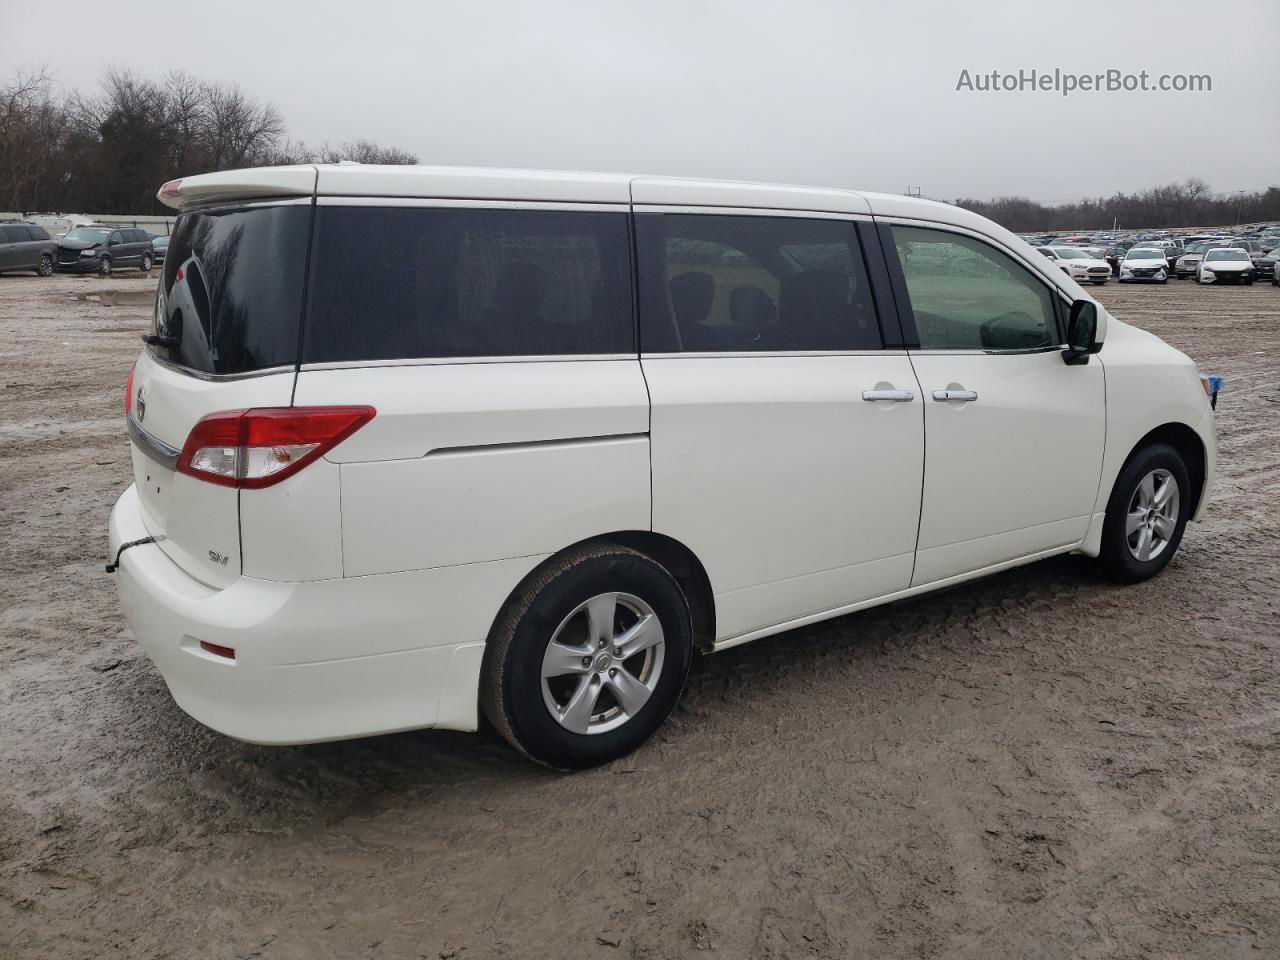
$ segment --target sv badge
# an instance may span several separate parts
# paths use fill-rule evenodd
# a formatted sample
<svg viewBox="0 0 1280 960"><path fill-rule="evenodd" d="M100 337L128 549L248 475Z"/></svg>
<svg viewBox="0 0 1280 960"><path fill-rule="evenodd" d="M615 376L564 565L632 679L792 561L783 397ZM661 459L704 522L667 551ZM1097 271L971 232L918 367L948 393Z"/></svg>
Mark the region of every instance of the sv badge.
<svg viewBox="0 0 1280 960"><path fill-rule="evenodd" d="M228 556L219 553L213 550L208 550L208 556L210 561L221 566L226 566L228 560Z"/></svg>

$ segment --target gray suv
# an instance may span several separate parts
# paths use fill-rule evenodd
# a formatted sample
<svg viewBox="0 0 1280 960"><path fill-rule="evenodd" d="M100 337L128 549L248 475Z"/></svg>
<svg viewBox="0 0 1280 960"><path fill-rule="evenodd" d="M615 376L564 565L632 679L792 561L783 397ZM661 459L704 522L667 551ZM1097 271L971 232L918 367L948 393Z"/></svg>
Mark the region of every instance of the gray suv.
<svg viewBox="0 0 1280 960"><path fill-rule="evenodd" d="M57 244L42 227L33 224L9 222L0 224L0 272L11 271L33 271L43 277L53 274L55 253Z"/></svg>
<svg viewBox="0 0 1280 960"><path fill-rule="evenodd" d="M154 261L150 234L141 229L103 225L90 225L73 228L58 243L55 267L56 271L77 273L94 272L106 275L119 268L134 267L149 272Z"/></svg>

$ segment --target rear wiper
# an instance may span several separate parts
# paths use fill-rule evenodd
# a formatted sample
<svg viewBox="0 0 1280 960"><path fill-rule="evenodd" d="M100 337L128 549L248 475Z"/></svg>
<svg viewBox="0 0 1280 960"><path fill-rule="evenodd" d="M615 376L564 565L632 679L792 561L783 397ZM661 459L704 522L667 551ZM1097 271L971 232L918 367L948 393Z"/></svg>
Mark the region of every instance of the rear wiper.
<svg viewBox="0 0 1280 960"><path fill-rule="evenodd" d="M172 349L178 347L180 342L177 338L169 336L152 334L143 334L142 339L145 344L166 349Z"/></svg>

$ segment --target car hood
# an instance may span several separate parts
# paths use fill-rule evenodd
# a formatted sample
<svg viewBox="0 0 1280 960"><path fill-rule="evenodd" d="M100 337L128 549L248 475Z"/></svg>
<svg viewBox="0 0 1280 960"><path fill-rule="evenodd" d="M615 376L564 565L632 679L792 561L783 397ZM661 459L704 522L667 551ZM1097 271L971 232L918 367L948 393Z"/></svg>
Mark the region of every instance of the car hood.
<svg viewBox="0 0 1280 960"><path fill-rule="evenodd" d="M1127 259L1123 261L1123 266L1131 268L1155 268L1167 266L1167 260L1161 256L1161 258L1141 259Z"/></svg>
<svg viewBox="0 0 1280 960"><path fill-rule="evenodd" d="M1252 261L1249 259L1233 259L1229 260L1224 260L1204 261L1204 266L1209 269L1216 270L1244 269L1252 267Z"/></svg>
<svg viewBox="0 0 1280 960"><path fill-rule="evenodd" d="M59 241L59 246L68 250L80 250L93 249L104 245L105 241L67 240L65 238Z"/></svg>

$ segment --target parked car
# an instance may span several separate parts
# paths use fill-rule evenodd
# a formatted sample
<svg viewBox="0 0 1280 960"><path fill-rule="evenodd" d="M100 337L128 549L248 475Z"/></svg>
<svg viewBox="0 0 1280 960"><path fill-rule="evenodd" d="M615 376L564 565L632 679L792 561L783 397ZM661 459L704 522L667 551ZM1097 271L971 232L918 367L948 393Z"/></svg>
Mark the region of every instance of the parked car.
<svg viewBox="0 0 1280 960"><path fill-rule="evenodd" d="M170 239L168 235L158 235L151 238L153 261L156 263L163 263L164 261Z"/></svg>
<svg viewBox="0 0 1280 960"><path fill-rule="evenodd" d="M1174 270L1174 275L1180 279L1192 278L1197 275L1200 262L1208 250L1230 246L1230 242L1219 240L1212 240L1194 243L1185 248L1186 252L1177 261Z"/></svg>
<svg viewBox="0 0 1280 960"><path fill-rule="evenodd" d="M1242 247L1233 246L1210 249L1204 254L1197 271L1197 281L1202 284L1213 283L1236 283L1253 284L1253 264L1247 250Z"/></svg>
<svg viewBox="0 0 1280 960"><path fill-rule="evenodd" d="M1162 247L1145 245L1132 247L1126 254L1120 265L1119 282L1154 282L1162 284L1167 283L1169 272L1165 251Z"/></svg>
<svg viewBox="0 0 1280 960"><path fill-rule="evenodd" d="M1179 244L1175 243L1164 248L1168 271L1171 275L1175 270L1177 261L1185 254L1185 248Z"/></svg>
<svg viewBox="0 0 1280 960"><path fill-rule="evenodd" d="M1111 277L1111 267L1107 261L1083 249L1070 247L1042 247L1037 250L1051 260L1067 275L1078 281L1086 281L1099 285L1104 284Z"/></svg>
<svg viewBox="0 0 1280 960"><path fill-rule="evenodd" d="M1280 249L1275 249L1259 258L1253 259L1254 275L1257 280L1271 279L1274 283L1277 279L1277 262L1280 258Z"/></svg>
<svg viewBox="0 0 1280 960"><path fill-rule="evenodd" d="M0 273L16 271L33 271L42 277L52 275L54 256L57 244L41 226L23 222L9 221L0 224Z"/></svg>
<svg viewBox="0 0 1280 960"><path fill-rule="evenodd" d="M636 748L659 727L681 693L692 657L1061 553L1084 553L1125 583L1155 576L1177 551L1187 521L1202 514L1215 466L1214 412L1194 363L1153 335L1113 318L1072 279L1002 227L958 207L898 196L714 181L477 169L325 165L221 172L165 184L159 199L180 210L145 346L128 378L124 404L135 480L110 513L110 544L125 616L182 709L222 733L263 744L320 741L426 727L475 731L481 711L518 750L556 769L598 765Z"/></svg>
<svg viewBox="0 0 1280 960"><path fill-rule="evenodd" d="M144 231L136 228L122 228L109 225L93 225L73 228L58 242L55 268L60 272L82 273L94 272L106 275L119 268L135 267L145 272L150 270L154 260L150 237Z"/></svg>
<svg viewBox="0 0 1280 960"><path fill-rule="evenodd" d="M1119 273L1120 265L1128 248L1119 245L1115 245L1108 248L1104 254L1104 258L1111 268L1112 276L1118 277Z"/></svg>

